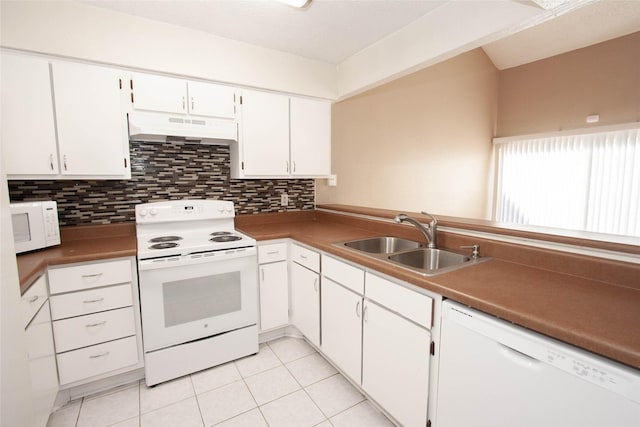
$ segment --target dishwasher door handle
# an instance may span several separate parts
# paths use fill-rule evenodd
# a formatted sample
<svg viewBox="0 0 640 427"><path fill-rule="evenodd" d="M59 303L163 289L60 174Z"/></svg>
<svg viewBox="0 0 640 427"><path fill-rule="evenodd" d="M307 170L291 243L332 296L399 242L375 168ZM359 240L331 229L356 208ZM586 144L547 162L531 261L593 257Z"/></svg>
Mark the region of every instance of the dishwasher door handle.
<svg viewBox="0 0 640 427"><path fill-rule="evenodd" d="M525 368L538 371L542 369L544 365L542 362L524 353L514 349L504 344L497 342L499 349L499 353L505 358L511 361L516 364Z"/></svg>

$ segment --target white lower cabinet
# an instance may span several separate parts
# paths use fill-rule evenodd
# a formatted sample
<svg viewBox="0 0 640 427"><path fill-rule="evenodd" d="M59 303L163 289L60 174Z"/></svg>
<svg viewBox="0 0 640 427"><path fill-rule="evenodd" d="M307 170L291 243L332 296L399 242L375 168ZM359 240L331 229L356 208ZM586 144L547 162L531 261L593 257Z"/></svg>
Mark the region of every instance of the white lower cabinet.
<svg viewBox="0 0 640 427"><path fill-rule="evenodd" d="M347 375L355 382L359 384L361 380L361 365L362 319L363 297L326 278L323 278L322 287L322 352L337 365Z"/></svg>
<svg viewBox="0 0 640 427"><path fill-rule="evenodd" d="M273 243L259 245L258 250L259 274L260 310L260 330L264 331L280 327L285 326L289 323L289 312L287 254L286 243Z"/></svg>
<svg viewBox="0 0 640 427"><path fill-rule="evenodd" d="M429 394L430 352L433 299L401 285L329 256L322 255L322 352L387 412L404 427L422 427L427 425L427 406Z"/></svg>
<svg viewBox="0 0 640 427"><path fill-rule="evenodd" d="M315 259L319 259L319 254L295 244L292 247L292 257L294 261L290 265L291 306L290 315L290 323L294 325L310 342L317 346L320 346L320 276L318 272L310 269L300 264L295 260L299 260L307 265L320 265Z"/></svg>
<svg viewBox="0 0 640 427"><path fill-rule="evenodd" d="M362 387L368 394L402 425L407 427L427 425L427 408L429 384L430 332L374 303L367 301L364 308L364 317L362 359Z"/></svg>
<svg viewBox="0 0 640 427"><path fill-rule="evenodd" d="M27 346L27 355L31 384L31 392L32 408L34 419L34 426L41 427L46 426L49 414L53 406L59 388L49 305L46 296L46 276L42 275L22 297L24 315L30 314L30 317L25 317L25 331Z"/></svg>
<svg viewBox="0 0 640 427"><path fill-rule="evenodd" d="M133 258L116 259L49 268L48 272L54 336L60 383L63 388L69 387L142 367L139 301L136 270Z"/></svg>

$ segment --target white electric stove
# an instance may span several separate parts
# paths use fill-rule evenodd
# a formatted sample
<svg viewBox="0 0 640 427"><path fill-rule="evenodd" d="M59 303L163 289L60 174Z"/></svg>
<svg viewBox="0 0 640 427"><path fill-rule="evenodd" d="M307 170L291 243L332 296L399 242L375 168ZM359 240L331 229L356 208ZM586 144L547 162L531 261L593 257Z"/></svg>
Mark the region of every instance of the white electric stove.
<svg viewBox="0 0 640 427"><path fill-rule="evenodd" d="M177 200L136 205L136 224L141 308L146 382L149 386L258 352L257 306L257 268L255 240L234 229L234 210L232 202L216 200Z"/></svg>

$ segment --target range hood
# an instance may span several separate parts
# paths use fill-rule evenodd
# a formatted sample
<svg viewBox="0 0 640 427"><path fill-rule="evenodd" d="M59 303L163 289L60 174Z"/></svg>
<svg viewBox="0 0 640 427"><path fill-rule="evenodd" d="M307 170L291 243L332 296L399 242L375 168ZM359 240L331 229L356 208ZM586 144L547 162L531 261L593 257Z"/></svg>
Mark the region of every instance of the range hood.
<svg viewBox="0 0 640 427"><path fill-rule="evenodd" d="M237 122L232 119L226 119L206 117L196 117L188 115L181 115L153 112L131 111L129 115L129 136L131 140L158 142L163 142L167 140L182 140L195 143L227 145L238 140L238 133Z"/></svg>

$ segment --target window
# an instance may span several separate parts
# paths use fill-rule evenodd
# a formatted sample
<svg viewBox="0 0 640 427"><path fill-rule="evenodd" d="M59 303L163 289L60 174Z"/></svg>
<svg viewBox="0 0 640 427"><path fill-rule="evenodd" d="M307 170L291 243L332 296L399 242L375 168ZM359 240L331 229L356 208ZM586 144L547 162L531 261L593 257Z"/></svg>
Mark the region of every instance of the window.
<svg viewBox="0 0 640 427"><path fill-rule="evenodd" d="M567 132L550 135L495 139L497 173L496 177L495 220L503 222L633 236L640 237L640 129L636 123L635 127L595 130L590 128L589 133Z"/></svg>

